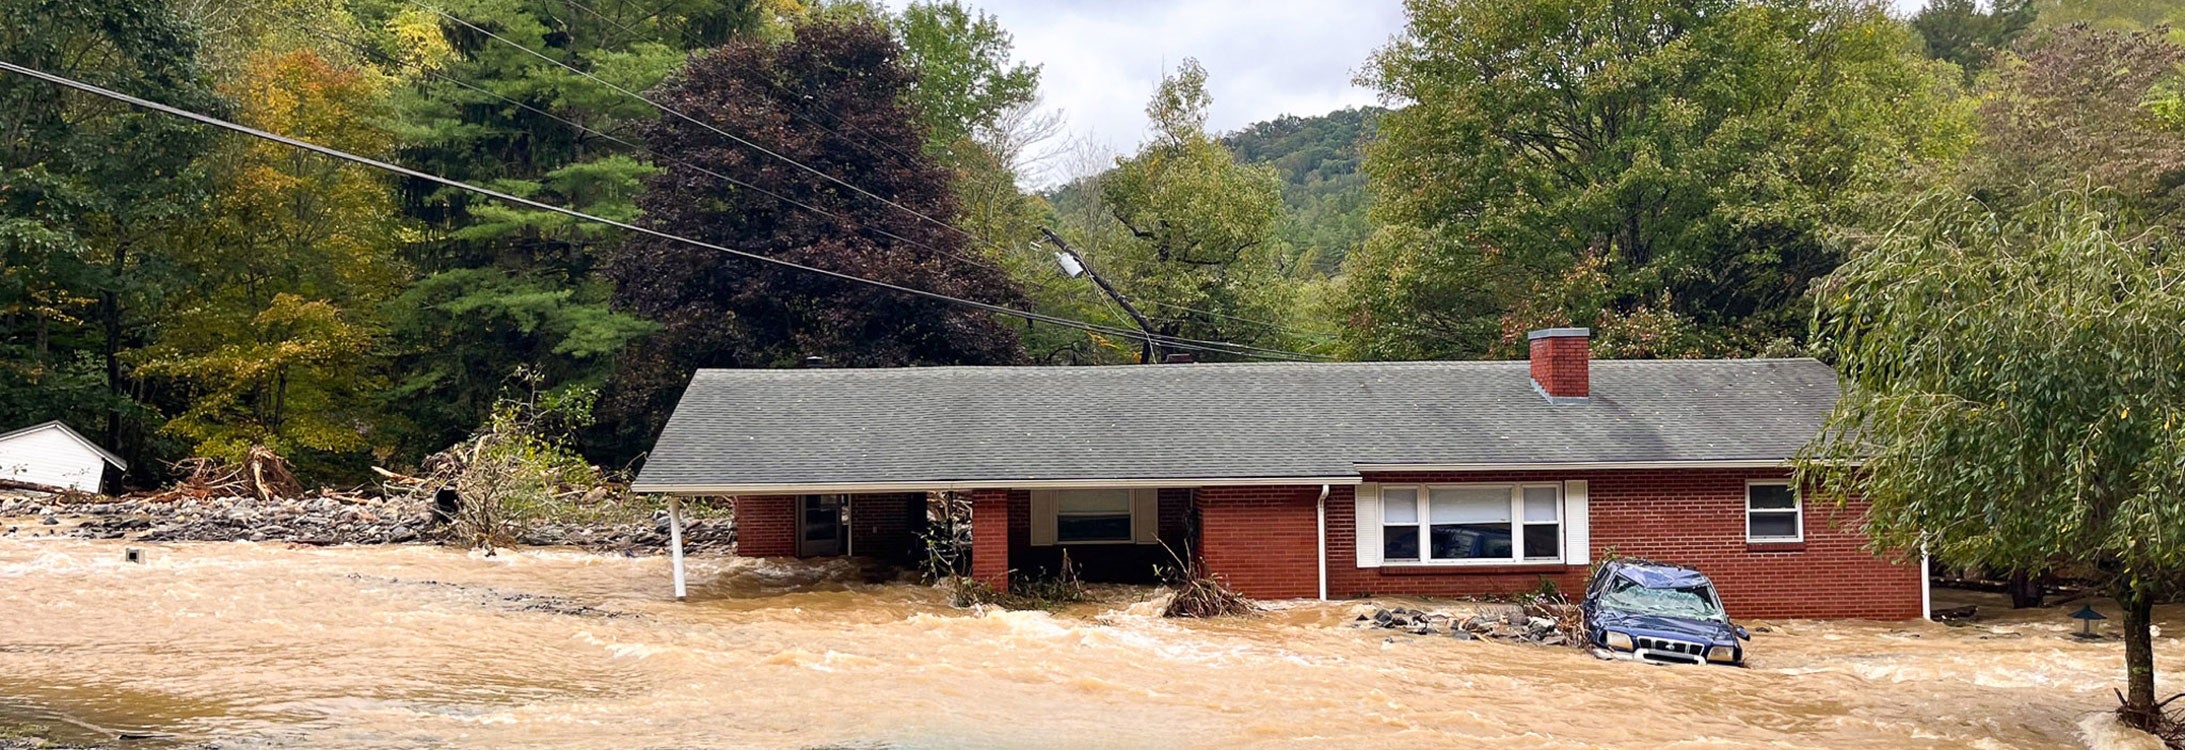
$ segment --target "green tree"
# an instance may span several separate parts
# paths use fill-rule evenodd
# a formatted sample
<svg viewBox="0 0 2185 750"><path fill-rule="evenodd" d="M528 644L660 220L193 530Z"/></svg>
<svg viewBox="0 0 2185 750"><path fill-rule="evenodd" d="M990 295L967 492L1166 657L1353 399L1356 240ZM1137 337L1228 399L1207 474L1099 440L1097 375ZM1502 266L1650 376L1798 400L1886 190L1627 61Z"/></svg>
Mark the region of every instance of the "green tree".
<svg viewBox="0 0 2185 750"><path fill-rule="evenodd" d="M163 428L194 443L196 454L239 460L252 444L265 444L315 470L336 453L358 458L374 435L376 389L367 355L378 333L377 307L409 278L396 253L406 228L395 204L393 186L378 173L255 138L228 138L204 160L216 188L197 220L178 231L173 263L183 280L169 291L167 312L157 322L154 342L131 357L143 378L160 379L177 412ZM332 62L310 50L255 52L240 64L239 76L220 88L239 104L234 117L247 125L360 154L383 157L395 147L387 123L389 81L371 69ZM362 472L361 459L348 468Z"/></svg>
<svg viewBox="0 0 2185 750"><path fill-rule="evenodd" d="M1516 351L1527 328L1560 324L1591 325L1613 339L1619 327L1643 327L1649 334L1620 336L1635 347L1602 346L1603 354L1629 356L1744 353L1789 350L1804 336L1805 287L1839 261L1818 230L1852 209L1858 196L1891 183L1907 162L1956 154L1968 129L1947 75L1910 52L1909 32L1874 5L1805 0L1409 0L1407 32L1378 53L1364 78L1403 107L1382 117L1366 163L1380 228L1347 262L1346 349L1357 358L1468 357ZM1547 297L1566 301L1557 306L1519 304ZM1596 262L1601 274L1577 272ZM1571 288L1597 278L1598 288Z"/></svg>
<svg viewBox="0 0 2185 750"><path fill-rule="evenodd" d="M2185 87L2185 42L2154 32L2101 31L2081 26L2036 32L2000 61L1978 108L1978 147L1967 157L1961 178L1967 190L1998 206L2019 205L2061 189L2091 184L2112 189L2137 219L2185 232L2185 131L2164 118L2165 102L2174 102Z"/></svg>
<svg viewBox="0 0 2185 750"><path fill-rule="evenodd" d="M634 220L642 180L658 171L642 153L620 142L573 128L556 118L629 140L636 124L658 116L652 106L532 54L527 49L630 90L648 89L681 63L688 49L714 46L806 10L798 3L769 0L681 0L643 4L556 0L471 0L439 4L454 21L400 0L360 2L358 15L402 80L395 99L401 162L417 168L618 220ZM394 381L385 410L406 424L401 453L412 459L461 439L486 418L520 366L536 369L546 389L597 385L613 365L597 351L616 349L651 327L609 309L598 269L620 232L550 212L514 208L441 187L404 182L401 206L425 228L405 249L407 258L426 277L424 286L391 300L387 371ZM545 358L527 362L509 356L516 353Z"/></svg>
<svg viewBox="0 0 2185 750"><path fill-rule="evenodd" d="M928 0L911 4L889 23L904 51L903 61L917 76L904 96L928 127L928 148L949 149L984 129L992 129L1006 112L1035 101L1040 67L1011 61L1012 37L992 15L968 9L956 0Z"/></svg>
<svg viewBox="0 0 2185 750"><path fill-rule="evenodd" d="M2061 28L2079 24L2087 24L2097 29L2117 31L2145 31L2167 26L2174 38L2185 39L2185 8L2172 0L2041 0L2037 25L2048 28Z"/></svg>
<svg viewBox="0 0 2185 750"><path fill-rule="evenodd" d="M2185 280L2185 264L2174 249L2154 246L2103 210L2104 195L2067 192L2009 217L1949 193L1928 197L1901 221L1866 241L1817 290L1816 341L1841 374L1845 391L1825 433L1800 457L1800 477L1828 497L1869 502L1868 529L1877 545L1896 550L1926 550L1942 563L2018 572L2065 568L2100 580L2124 611L2127 721L2147 729L2157 722L2150 629L2152 604L2185 583Z"/></svg>
<svg viewBox="0 0 2185 750"><path fill-rule="evenodd" d="M0 421L63 418L85 428L103 421L100 441L130 457L144 457L151 419L125 361L128 353L143 345L156 303L174 280L169 264L175 227L190 219L207 185L197 160L213 140L204 129L177 120L19 76L0 76ZM224 109L195 62L196 38L161 0L27 0L0 4L0 58L187 109L219 113Z"/></svg>
<svg viewBox="0 0 2185 750"><path fill-rule="evenodd" d="M1993 0L1985 7L1977 0L1930 0L1908 23L1921 39L1928 56L1958 65L1963 70L1965 82L1973 81L1995 54L2009 48L2013 42L2032 25L2037 15L2037 7L2033 0Z"/></svg>
<svg viewBox="0 0 2185 750"><path fill-rule="evenodd" d="M1106 214L1075 233L1093 238L1081 248L1096 269L1133 300L1161 335L1277 346L1286 345L1279 320L1289 312L1281 254L1273 239L1283 215L1280 184L1270 167L1241 165L1205 130L1210 101L1204 68L1188 57L1159 87L1146 108L1156 134L1135 156L1118 160L1115 168L1098 178L1099 204Z"/></svg>

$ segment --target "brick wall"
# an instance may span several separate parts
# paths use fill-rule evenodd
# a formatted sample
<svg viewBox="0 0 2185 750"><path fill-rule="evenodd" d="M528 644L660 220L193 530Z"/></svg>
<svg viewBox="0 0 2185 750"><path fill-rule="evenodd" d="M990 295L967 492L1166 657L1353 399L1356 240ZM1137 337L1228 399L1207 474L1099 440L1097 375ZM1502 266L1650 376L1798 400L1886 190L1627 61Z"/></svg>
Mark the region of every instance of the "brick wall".
<svg viewBox="0 0 2185 750"><path fill-rule="evenodd" d="M1921 615L1921 573L1916 562L1880 558L1862 549L1866 538L1856 530L1864 507L1808 505L1804 510L1805 542L1797 545L1748 545L1745 540L1744 489L1746 479L1784 478L1781 471L1644 471L1374 474L1367 480L1382 483L1588 480L1589 486L1590 552L1595 561L1613 552L1696 566L1715 581L1733 617L1913 619ZM1263 598L1309 597L1317 594L1314 500L1320 487L1313 486L1199 489L1201 547L1211 568L1244 594ZM1546 577L1574 596L1583 590L1589 571L1586 566L1502 566L1456 570L1404 565L1362 569L1356 566L1353 487L1332 487L1327 512L1329 596L1395 595L1456 596L1509 593L1533 589Z"/></svg>
<svg viewBox="0 0 2185 750"><path fill-rule="evenodd" d="M1023 523L1022 518L1028 515L1028 509L1013 511L1012 491L1004 489L979 489L971 491L972 511L972 549L971 574L973 578L1001 590L1007 591L1012 528Z"/></svg>
<svg viewBox="0 0 2185 750"><path fill-rule="evenodd" d="M1306 598L1318 596L1318 552L1316 506L1320 485L1303 486L1203 487L1195 493L1199 520L1199 551L1213 573L1245 595L1260 598ZM1331 491L1331 507L1336 497ZM1347 494L1344 507L1348 516Z"/></svg>
<svg viewBox="0 0 2185 750"><path fill-rule="evenodd" d="M1604 472L1568 478L1590 479L1592 547L1596 560L1613 548L1616 553L1690 565L1708 574L1716 583L1730 612L1736 617L1812 617L1898 620L1921 617L1923 577L1916 555L1908 560L1880 557L1864 549L1867 539L1859 529L1866 510L1865 504L1806 503L1803 512L1804 542L1790 545L1750 545L1745 540L1745 480L1786 478L1784 471L1705 471Z"/></svg>
<svg viewBox="0 0 2185 750"><path fill-rule="evenodd" d="M1902 563L1864 551L1865 538L1858 528L1865 506L1809 504L1803 509L1805 542L1795 545L1749 545L1745 538L1745 487L1747 479L1781 479L1789 476L1782 470L1647 470L1629 471L1369 474L1366 481L1381 483L1541 481L1586 480L1589 484L1590 553L1596 562L1612 552L1696 567L1714 580L1732 616L1911 619L1921 616L1921 574L1916 559ZM1331 595L1366 591L1445 595L1468 594L1459 587L1478 587L1491 593L1535 587L1543 573L1572 594L1582 591L1588 571L1579 566L1514 573L1409 576L1402 568L1360 569L1355 566L1353 518L1347 501L1339 514L1331 497L1330 525L1331 563Z"/></svg>
<svg viewBox="0 0 2185 750"><path fill-rule="evenodd" d="M797 513L797 496L742 496L731 499L733 518L736 528L735 554L748 557L790 557L796 555Z"/></svg>
<svg viewBox="0 0 2185 750"><path fill-rule="evenodd" d="M861 494L851 497L851 548L859 557L868 557L900 565L914 565L925 553L921 535L925 529L927 496L922 493Z"/></svg>

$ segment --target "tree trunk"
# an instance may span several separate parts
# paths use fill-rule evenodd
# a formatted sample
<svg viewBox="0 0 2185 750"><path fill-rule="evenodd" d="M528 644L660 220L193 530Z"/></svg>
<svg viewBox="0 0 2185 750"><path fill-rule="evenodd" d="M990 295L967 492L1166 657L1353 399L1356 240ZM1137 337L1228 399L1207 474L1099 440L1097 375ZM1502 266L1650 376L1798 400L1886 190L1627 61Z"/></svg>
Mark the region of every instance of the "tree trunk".
<svg viewBox="0 0 2185 750"><path fill-rule="evenodd" d="M129 249L126 241L116 241L107 286L101 293L100 314L103 333L102 352L110 402L108 406L103 433L104 445L108 450L121 451L122 412L126 394L122 380L120 352L123 327L121 291L126 269Z"/></svg>
<svg viewBox="0 0 2185 750"><path fill-rule="evenodd" d="M2014 572L2009 577L2007 587L2013 609L2037 608L2042 606L2044 602L2042 576L2024 572Z"/></svg>
<svg viewBox="0 0 2185 750"><path fill-rule="evenodd" d="M2124 705L2119 710L2120 718L2130 726L2153 732L2159 727L2161 718L2155 696L2155 671L2152 648L2152 621L2153 597L2132 580L2117 585L2116 598L2124 613L2123 634L2128 682Z"/></svg>

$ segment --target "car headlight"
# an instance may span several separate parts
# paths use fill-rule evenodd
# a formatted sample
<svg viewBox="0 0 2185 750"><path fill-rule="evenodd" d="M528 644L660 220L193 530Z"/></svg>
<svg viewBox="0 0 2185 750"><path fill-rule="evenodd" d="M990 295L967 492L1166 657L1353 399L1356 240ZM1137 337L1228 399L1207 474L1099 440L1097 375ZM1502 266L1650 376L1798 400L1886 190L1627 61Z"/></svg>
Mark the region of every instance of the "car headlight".
<svg viewBox="0 0 2185 750"><path fill-rule="evenodd" d="M1706 661L1718 663L1735 663L1737 659L1737 649L1733 646L1710 646L1706 653Z"/></svg>
<svg viewBox="0 0 2185 750"><path fill-rule="evenodd" d="M1603 644L1610 648L1619 650L1630 651L1635 649L1635 645L1630 635L1620 632L1606 631L1603 638Z"/></svg>

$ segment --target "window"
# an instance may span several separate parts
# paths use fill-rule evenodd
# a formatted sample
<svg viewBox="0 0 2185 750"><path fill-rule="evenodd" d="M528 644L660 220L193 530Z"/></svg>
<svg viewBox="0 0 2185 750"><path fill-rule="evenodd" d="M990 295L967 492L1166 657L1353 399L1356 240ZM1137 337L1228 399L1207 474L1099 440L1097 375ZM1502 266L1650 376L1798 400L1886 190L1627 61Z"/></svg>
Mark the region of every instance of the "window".
<svg viewBox="0 0 2185 750"><path fill-rule="evenodd" d="M1392 561L1444 562L1549 561L1561 559L1561 501L1559 484L1520 485L1496 484L1492 485L1394 486L1382 487L1382 560Z"/></svg>
<svg viewBox="0 0 2185 750"><path fill-rule="evenodd" d="M1082 489L1055 491L1056 540L1061 543L1084 542L1128 542L1133 540L1132 493L1127 489Z"/></svg>
<svg viewBox="0 0 2185 750"><path fill-rule="evenodd" d="M1420 556L1419 493L1418 488L1384 488L1382 493L1383 511L1383 558L1387 560L1418 560Z"/></svg>
<svg viewBox="0 0 2185 750"><path fill-rule="evenodd" d="M1747 487L1747 516L1748 540L1759 542L1791 542L1802 541L1802 525L1800 501L1793 487L1788 482L1748 482Z"/></svg>

